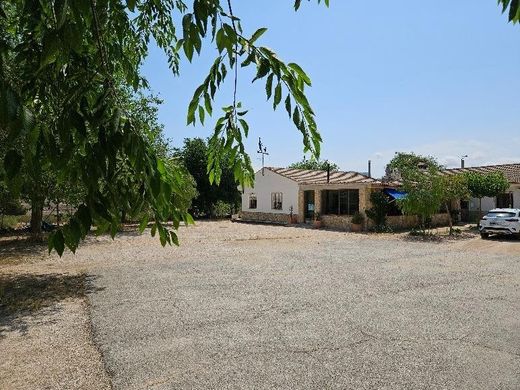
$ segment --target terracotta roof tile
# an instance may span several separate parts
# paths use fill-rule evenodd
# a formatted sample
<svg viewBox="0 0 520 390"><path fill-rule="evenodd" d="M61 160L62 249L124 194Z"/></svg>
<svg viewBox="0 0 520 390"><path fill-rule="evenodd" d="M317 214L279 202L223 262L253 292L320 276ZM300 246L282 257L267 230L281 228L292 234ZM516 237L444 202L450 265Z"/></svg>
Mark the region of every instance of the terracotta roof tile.
<svg viewBox="0 0 520 390"><path fill-rule="evenodd" d="M288 168L284 168L266 167L266 169L279 174L296 182L299 184L349 184L370 183L379 183L379 181L356 172L350 171L345 172L341 171L330 171L329 182L327 183L327 171L317 170L307 170Z"/></svg>
<svg viewBox="0 0 520 390"><path fill-rule="evenodd" d="M512 163L514 164L509 164L493 165L473 167L447 169L443 171L446 174L451 175L463 173L468 172L485 173L498 172L502 172L510 183L520 183L520 163Z"/></svg>

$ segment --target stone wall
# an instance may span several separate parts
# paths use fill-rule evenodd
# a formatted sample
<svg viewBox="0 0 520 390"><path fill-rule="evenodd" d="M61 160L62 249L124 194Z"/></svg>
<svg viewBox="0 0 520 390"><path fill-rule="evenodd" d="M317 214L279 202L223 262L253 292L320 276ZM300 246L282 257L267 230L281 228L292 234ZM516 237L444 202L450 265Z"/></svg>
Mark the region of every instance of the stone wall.
<svg viewBox="0 0 520 390"><path fill-rule="evenodd" d="M416 227L419 225L419 217L411 215L403 215L399 216L387 216L387 225L395 229L408 229ZM448 213L444 214L437 214L432 217L432 226L446 226L449 224L448 217Z"/></svg>
<svg viewBox="0 0 520 390"><path fill-rule="evenodd" d="M289 221L289 214L275 213L254 212L246 211L242 211L238 214L240 218L245 221L260 222L286 223L290 222Z"/></svg>
<svg viewBox="0 0 520 390"><path fill-rule="evenodd" d="M323 227L340 230L351 231L351 222L352 216L343 215L322 215L321 218ZM403 215L399 216L387 216L387 225L394 229L408 229L417 227L419 223L419 218L416 216ZM432 217L432 226L447 226L449 222L448 219L448 214L437 214ZM365 230L373 226L372 220L365 219Z"/></svg>
<svg viewBox="0 0 520 390"><path fill-rule="evenodd" d="M339 230L343 230L350 231L351 229L351 216L326 215L321 216L322 225L323 227L335 229Z"/></svg>

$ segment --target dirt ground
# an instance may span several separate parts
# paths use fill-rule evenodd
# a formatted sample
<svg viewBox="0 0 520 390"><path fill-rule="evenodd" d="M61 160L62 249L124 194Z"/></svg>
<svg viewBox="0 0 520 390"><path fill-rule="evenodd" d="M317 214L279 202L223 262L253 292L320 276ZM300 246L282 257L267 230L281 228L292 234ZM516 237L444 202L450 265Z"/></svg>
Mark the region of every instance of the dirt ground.
<svg viewBox="0 0 520 390"><path fill-rule="evenodd" d="M0 389L111 389L111 375L107 374L106 363L92 334L90 301L86 295L93 294L97 284L92 275L103 274L103 269L110 273L125 265L133 265L136 259L152 265L154 261L163 261L166 255L173 259L200 255L202 245L206 250L225 253L231 248L252 244L255 248L277 248L282 252L290 251L300 244L312 251L318 249L323 243L355 241L359 246L370 248L371 243L382 240L405 242L410 240L403 234L358 234L293 227L242 224L226 222L202 222L196 226L180 230L181 248L161 248L157 240L130 232L124 233L114 241L105 237L90 237L74 256L67 252L61 259L54 255L48 255L45 247L29 245L23 241L0 240L0 347L3 357L0 363ZM520 241L512 239L496 239L484 240L468 234L457 240L442 240L427 244L458 252L472 252L479 256L491 255L520 256Z"/></svg>

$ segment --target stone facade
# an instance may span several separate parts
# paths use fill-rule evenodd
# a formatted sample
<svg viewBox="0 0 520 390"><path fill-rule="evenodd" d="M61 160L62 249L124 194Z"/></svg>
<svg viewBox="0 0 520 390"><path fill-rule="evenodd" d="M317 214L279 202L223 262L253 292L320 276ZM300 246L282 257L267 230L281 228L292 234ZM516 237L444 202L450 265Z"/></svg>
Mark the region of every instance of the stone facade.
<svg viewBox="0 0 520 390"><path fill-rule="evenodd" d="M243 221L262 222L284 223L286 224L289 222L290 216L289 214L279 213L270 213L256 212L240 211L239 216Z"/></svg>
<svg viewBox="0 0 520 390"><path fill-rule="evenodd" d="M397 229L407 229L417 227L419 223L419 217L411 215L402 215L398 216L387 216L387 225L392 228ZM449 223L448 214L437 214L432 217L432 226L447 226Z"/></svg>
<svg viewBox="0 0 520 390"><path fill-rule="evenodd" d="M328 228L347 231L351 231L351 222L352 216L346 215L329 215L321 214L321 195L322 191L346 188L359 189L359 211L364 217L363 230L367 230L374 225L366 216L365 210L371 208L370 196L372 191L377 190L369 185L362 185L345 187L344 185L301 185L298 192L298 205L293 212L298 219L298 223L305 223L305 210L304 191L314 191L314 200L315 210L319 212L323 227ZM240 216L243 220L250 221L258 221L278 223L289 223L289 214L281 213L256 212L250 211L241 211ZM419 218L415 216L410 216L402 215L400 216L391 216L387 217L387 225L395 229L406 229L418 226ZM438 214L433 216L431 225L438 226L448 225L448 218L447 214Z"/></svg>
<svg viewBox="0 0 520 390"><path fill-rule="evenodd" d="M298 195L298 221L299 223L303 223L305 220L305 212L304 192L300 187Z"/></svg>
<svg viewBox="0 0 520 390"><path fill-rule="evenodd" d="M321 218L323 227L329 228L337 230L341 230L350 231L351 229L351 216L326 215L323 215Z"/></svg>

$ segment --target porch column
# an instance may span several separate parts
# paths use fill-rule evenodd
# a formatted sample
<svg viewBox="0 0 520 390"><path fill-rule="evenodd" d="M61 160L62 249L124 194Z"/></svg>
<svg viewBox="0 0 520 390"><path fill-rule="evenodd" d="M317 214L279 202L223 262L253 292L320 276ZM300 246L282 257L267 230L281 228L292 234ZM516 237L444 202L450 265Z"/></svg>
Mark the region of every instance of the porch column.
<svg viewBox="0 0 520 390"><path fill-rule="evenodd" d="M297 210L298 220L299 223L303 223L305 220L305 206L304 191L300 189L299 188L298 197L298 206Z"/></svg>
<svg viewBox="0 0 520 390"><path fill-rule="evenodd" d="M359 211L364 217L364 227L363 225L364 230L368 230L369 223L368 219L366 215L366 210L371 208L372 206L370 199L371 190L370 188L365 186L359 189Z"/></svg>
<svg viewBox="0 0 520 390"><path fill-rule="evenodd" d="M322 214L321 201L321 189L315 189L314 194L314 202L315 212L319 213L320 215Z"/></svg>

